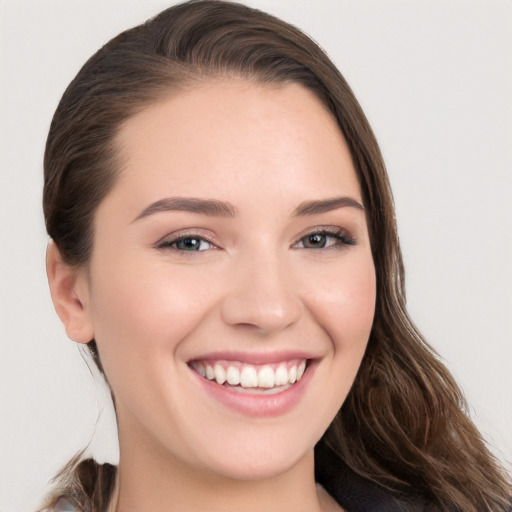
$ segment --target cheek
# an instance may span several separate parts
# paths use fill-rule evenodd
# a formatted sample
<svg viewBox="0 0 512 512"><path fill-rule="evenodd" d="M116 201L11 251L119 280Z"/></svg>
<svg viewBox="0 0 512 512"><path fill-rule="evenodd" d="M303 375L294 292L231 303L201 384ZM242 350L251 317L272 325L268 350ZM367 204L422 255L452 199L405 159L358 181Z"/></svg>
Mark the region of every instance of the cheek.
<svg viewBox="0 0 512 512"><path fill-rule="evenodd" d="M373 323L375 310L376 288L376 281L373 265L363 268L351 275L351 280L346 280L347 288L340 301L338 315L338 323L341 330L341 341L346 340L348 343L351 338L355 344L363 343L365 348Z"/></svg>
<svg viewBox="0 0 512 512"><path fill-rule="evenodd" d="M363 355L372 327L375 309L376 285L375 270L370 256L361 261L357 260L321 277L324 281L316 286L317 293L309 296L310 306L319 323L328 334L332 342L332 347L335 352L342 351L347 355L351 351Z"/></svg>
<svg viewBox="0 0 512 512"><path fill-rule="evenodd" d="M370 257L345 265L339 265L338 270L331 269L323 275L315 275L317 293L308 295L308 307L317 324L325 333L329 347L329 354L319 365L317 369L318 377L325 387L322 390L324 415L319 435L323 434L343 404L352 386L365 352L373 321L375 308L376 282L373 261Z"/></svg>
<svg viewBox="0 0 512 512"><path fill-rule="evenodd" d="M188 268L169 270L168 266L156 262L150 271L142 272L135 265L127 263L111 267L108 275L96 271L91 306L95 336L105 369L111 383L115 373L128 374L132 371L141 372L146 364L152 362L158 365L167 364L169 357L177 348L180 343L202 320L209 310L214 300L204 284L207 280L196 273L187 272Z"/></svg>

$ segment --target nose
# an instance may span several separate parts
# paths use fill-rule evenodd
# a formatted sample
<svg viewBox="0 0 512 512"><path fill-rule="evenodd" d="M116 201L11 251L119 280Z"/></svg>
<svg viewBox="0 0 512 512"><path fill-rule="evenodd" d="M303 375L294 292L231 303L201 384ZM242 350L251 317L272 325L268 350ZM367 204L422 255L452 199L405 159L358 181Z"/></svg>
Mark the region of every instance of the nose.
<svg viewBox="0 0 512 512"><path fill-rule="evenodd" d="M303 315L304 307L296 288L290 268L287 268L285 263L281 263L275 258L266 257L245 259L242 264L232 270L229 279L229 291L222 302L222 316L225 323L234 326L246 326L252 328L261 334L267 334L284 329L297 323Z"/></svg>

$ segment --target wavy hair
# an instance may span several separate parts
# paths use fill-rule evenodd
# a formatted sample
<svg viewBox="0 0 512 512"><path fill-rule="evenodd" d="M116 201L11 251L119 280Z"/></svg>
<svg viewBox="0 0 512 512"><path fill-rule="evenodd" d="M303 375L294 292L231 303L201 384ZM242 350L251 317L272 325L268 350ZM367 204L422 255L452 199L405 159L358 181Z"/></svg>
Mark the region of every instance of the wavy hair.
<svg viewBox="0 0 512 512"><path fill-rule="evenodd" d="M334 116L350 150L363 195L377 279L377 297L375 318L364 359L349 395L323 439L353 471L398 494L414 493L430 504L433 510L475 512L508 510L511 488L509 478L488 449L468 416L463 396L451 375L411 321L406 310L403 265L396 228L393 199L381 153L367 119L345 79L317 44L296 28L265 13L236 3L209 0L186 2L167 9L145 23L115 37L89 59L66 90L51 122L44 160L44 211L47 230L68 265L85 265L92 251L94 211L115 184L122 165L114 141L122 123L139 111L176 90L185 89L205 80L234 77L269 84L297 83L313 92ZM62 472L58 491L86 512L106 510L113 494L116 468L77 457ZM102 367L94 340L88 345L96 363Z"/></svg>

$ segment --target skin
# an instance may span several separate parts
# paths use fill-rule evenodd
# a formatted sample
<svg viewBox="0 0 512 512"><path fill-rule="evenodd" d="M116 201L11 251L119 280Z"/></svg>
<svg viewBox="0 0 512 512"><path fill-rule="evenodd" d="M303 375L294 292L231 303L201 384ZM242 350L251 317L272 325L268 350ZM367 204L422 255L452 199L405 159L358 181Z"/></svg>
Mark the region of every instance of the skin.
<svg viewBox="0 0 512 512"><path fill-rule="evenodd" d="M232 80L203 84L160 101L125 122L117 141L122 171L118 182L96 211L92 257L85 268L71 269L62 262L55 244L49 245L48 274L54 303L70 338L83 344L95 337L106 374L115 395L120 444L119 497L117 510L193 511L270 510L319 511L333 505L314 486L313 448L341 406L354 379L364 353L373 320L375 297L375 276L364 210L350 205L308 215L294 215L301 203L346 196L362 205L361 192L347 146L334 119L313 94L298 85L271 86ZM251 417L210 398L187 363L216 351L266 355L294 350L308 355L314 363L306 372L312 375L297 403L286 412L268 417ZM175 197L211 199L230 203L237 213L229 217L175 210L141 213L158 200ZM182 251L173 243L180 234L202 239L199 251ZM308 247L309 235L327 230L341 232L342 240L331 234L322 239L326 247Z"/></svg>

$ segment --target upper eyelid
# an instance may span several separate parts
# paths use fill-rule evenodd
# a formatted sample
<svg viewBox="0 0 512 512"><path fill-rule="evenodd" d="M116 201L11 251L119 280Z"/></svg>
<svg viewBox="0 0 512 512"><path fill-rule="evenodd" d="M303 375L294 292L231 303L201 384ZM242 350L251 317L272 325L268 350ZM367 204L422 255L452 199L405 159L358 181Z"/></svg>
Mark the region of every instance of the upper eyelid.
<svg viewBox="0 0 512 512"><path fill-rule="evenodd" d="M157 241L154 245L157 247L164 245L169 245L183 239L188 237L201 239L213 245L217 246L218 242L215 241L215 237L211 235L206 234L199 229L192 229L188 230L187 229L183 230L178 230L172 233L168 233Z"/></svg>
<svg viewBox="0 0 512 512"><path fill-rule="evenodd" d="M303 232L296 238L294 243L296 243L305 237L310 235L315 234L337 235L345 235L350 238L354 238L350 231L339 226L320 225L322 226L317 226L308 229Z"/></svg>
<svg viewBox="0 0 512 512"><path fill-rule="evenodd" d="M215 246L220 247L220 243L213 234L206 233L200 228L191 228L189 229L177 230L164 236L154 244L158 247L165 244L168 245L188 237L197 237ZM299 243L304 238L310 235L319 233L334 236L345 236L355 241L355 238L350 231L340 226L326 225L318 225L310 228L304 231L292 241L291 246L292 247Z"/></svg>
<svg viewBox="0 0 512 512"><path fill-rule="evenodd" d="M335 247L342 248L357 245L357 239L352 235L350 231L339 226L324 226L311 229L301 235L291 244L290 248L297 248L297 245L301 243L303 239L311 235L320 234L337 238L342 243L332 246L321 248L302 248L305 250L310 250L319 251L330 250Z"/></svg>

